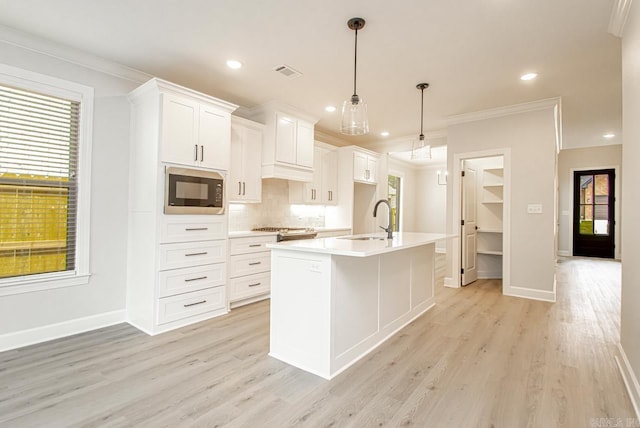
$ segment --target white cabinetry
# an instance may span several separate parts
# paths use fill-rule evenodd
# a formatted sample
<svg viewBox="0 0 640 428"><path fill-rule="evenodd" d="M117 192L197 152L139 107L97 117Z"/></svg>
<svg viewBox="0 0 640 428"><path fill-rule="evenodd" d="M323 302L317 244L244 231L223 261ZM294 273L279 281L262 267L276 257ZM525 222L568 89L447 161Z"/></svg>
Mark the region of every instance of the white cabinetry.
<svg viewBox="0 0 640 428"><path fill-rule="evenodd" d="M317 119L307 115L290 106L275 102L272 102L252 109L250 114L251 118L265 124L264 140L262 158L262 178L278 178L302 181L310 181L313 175L314 155L314 125Z"/></svg>
<svg viewBox="0 0 640 428"><path fill-rule="evenodd" d="M263 136L263 125L233 116L231 126L231 164L229 176L228 195L227 201L232 202L261 202L261 192L262 188L261 173L262 140Z"/></svg>
<svg viewBox="0 0 640 428"><path fill-rule="evenodd" d="M131 105L131 133L130 160L127 289L126 309L128 322L149 334L156 334L226 313L227 251L227 215L163 215L165 170L168 164L189 165L198 168L227 170L229 159L230 113L236 106L157 79L152 79L129 94Z"/></svg>
<svg viewBox="0 0 640 428"><path fill-rule="evenodd" d="M314 163L312 180L309 182L299 182L291 181L289 184L289 201L293 204L312 204L337 205L337 152L330 146L317 142L314 151Z"/></svg>
<svg viewBox="0 0 640 428"><path fill-rule="evenodd" d="M229 262L229 286L231 307L235 307L261 300L269 297L270 287L270 259L271 251L265 247L267 243L276 242L276 235L261 235L263 236L233 237L229 240L230 253Z"/></svg>
<svg viewBox="0 0 640 428"><path fill-rule="evenodd" d="M161 161L183 165L204 167L213 169L224 170L229 169L229 149L230 115L227 103L221 104L217 101L206 101L199 97L195 97L190 93L185 93L181 88L166 84L158 84L157 88L160 92L162 101L161 120ZM182 92L177 95L176 91Z"/></svg>
<svg viewBox="0 0 640 428"><path fill-rule="evenodd" d="M359 182L376 184L378 176L378 156L363 152L358 151L354 151L353 156L353 180Z"/></svg>

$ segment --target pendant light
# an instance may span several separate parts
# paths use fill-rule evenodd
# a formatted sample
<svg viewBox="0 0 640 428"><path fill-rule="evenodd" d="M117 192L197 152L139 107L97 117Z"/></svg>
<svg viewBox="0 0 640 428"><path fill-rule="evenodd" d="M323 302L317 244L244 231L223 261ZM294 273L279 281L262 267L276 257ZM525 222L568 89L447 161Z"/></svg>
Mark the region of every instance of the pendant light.
<svg viewBox="0 0 640 428"><path fill-rule="evenodd" d="M342 111L341 133L348 135L363 135L368 133L369 129L367 114L367 107L363 98L357 95L356 88L357 56L357 40L358 30L362 29L365 24L365 20L361 18L353 18L348 21L348 27L355 31L354 67L354 91L351 97L344 101Z"/></svg>
<svg viewBox="0 0 640 428"><path fill-rule="evenodd" d="M421 92L421 119L420 134L417 141L416 139L412 145L411 159L431 159L431 149L430 145L426 144L425 137L423 132L424 104L424 90L429 87L429 83L420 83L416 86Z"/></svg>

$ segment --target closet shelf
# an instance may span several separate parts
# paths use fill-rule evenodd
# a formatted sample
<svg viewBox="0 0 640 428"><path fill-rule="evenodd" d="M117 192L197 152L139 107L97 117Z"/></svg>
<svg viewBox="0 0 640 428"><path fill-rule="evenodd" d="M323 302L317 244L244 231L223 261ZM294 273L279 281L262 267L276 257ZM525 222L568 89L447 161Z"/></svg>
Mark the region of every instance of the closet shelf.
<svg viewBox="0 0 640 428"><path fill-rule="evenodd" d="M482 233L495 233L499 234L503 233L502 229L495 229L483 228L479 228L478 227L477 232Z"/></svg>
<svg viewBox="0 0 640 428"><path fill-rule="evenodd" d="M491 255L502 256L503 252L501 251L483 250L476 250L477 254L482 254Z"/></svg>
<svg viewBox="0 0 640 428"><path fill-rule="evenodd" d="M497 200L495 201L484 201L481 203L486 204L502 204L503 202L503 200Z"/></svg>

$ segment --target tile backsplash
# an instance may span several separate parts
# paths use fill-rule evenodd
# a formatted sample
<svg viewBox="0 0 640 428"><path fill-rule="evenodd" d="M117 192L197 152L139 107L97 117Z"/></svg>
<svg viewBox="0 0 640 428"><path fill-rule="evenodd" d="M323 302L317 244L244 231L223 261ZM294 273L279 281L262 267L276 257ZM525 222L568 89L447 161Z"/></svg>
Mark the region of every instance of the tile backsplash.
<svg viewBox="0 0 640 428"><path fill-rule="evenodd" d="M289 181L280 179L263 179L262 184L262 203L254 204L229 204L229 231L244 231L259 227L271 226L278 227L324 227L325 221L324 206L308 205L290 205L289 200Z"/></svg>

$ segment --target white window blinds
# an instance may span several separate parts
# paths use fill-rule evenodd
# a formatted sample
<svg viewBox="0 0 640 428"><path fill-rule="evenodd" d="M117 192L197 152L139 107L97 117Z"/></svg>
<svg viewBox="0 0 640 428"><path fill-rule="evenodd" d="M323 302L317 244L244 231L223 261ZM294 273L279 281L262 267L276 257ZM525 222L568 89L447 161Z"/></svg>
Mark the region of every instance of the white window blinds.
<svg viewBox="0 0 640 428"><path fill-rule="evenodd" d="M54 272L75 271L76 247L78 141L80 103L7 86L0 85L0 278Z"/></svg>

